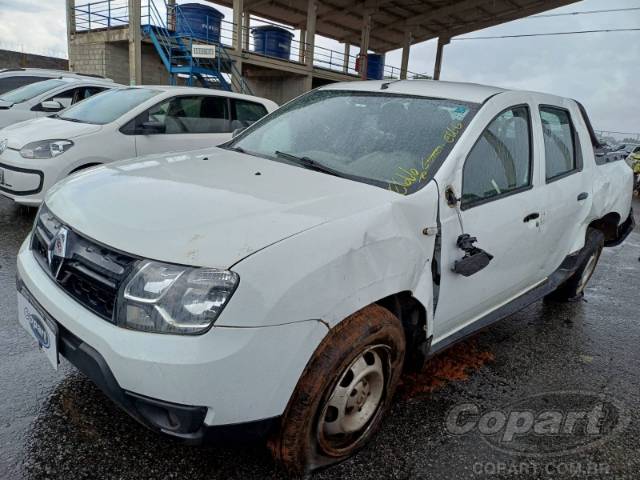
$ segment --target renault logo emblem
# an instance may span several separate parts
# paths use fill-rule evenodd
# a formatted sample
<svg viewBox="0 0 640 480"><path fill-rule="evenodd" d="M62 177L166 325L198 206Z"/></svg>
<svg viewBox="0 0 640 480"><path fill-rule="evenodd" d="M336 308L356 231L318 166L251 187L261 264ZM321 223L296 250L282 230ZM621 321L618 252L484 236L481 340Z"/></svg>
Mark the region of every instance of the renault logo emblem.
<svg viewBox="0 0 640 480"><path fill-rule="evenodd" d="M65 227L61 227L53 238L48 248L47 257L49 268L54 278L57 278L60 272L67 250L67 245L68 231Z"/></svg>
<svg viewBox="0 0 640 480"><path fill-rule="evenodd" d="M8 144L8 140L7 139L4 139L0 140L0 154L2 154L7 148Z"/></svg>

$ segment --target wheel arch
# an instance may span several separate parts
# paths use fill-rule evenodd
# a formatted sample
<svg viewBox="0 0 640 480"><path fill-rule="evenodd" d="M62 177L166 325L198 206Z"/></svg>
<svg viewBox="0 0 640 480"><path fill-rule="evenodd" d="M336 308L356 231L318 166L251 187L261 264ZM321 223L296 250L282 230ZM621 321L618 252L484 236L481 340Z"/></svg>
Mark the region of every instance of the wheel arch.
<svg viewBox="0 0 640 480"><path fill-rule="evenodd" d="M619 213L615 212L610 212L602 217L593 221L588 225L588 229L595 229L602 232L605 238L605 244L617 240L618 234L618 227L621 221L621 217Z"/></svg>
<svg viewBox="0 0 640 480"><path fill-rule="evenodd" d="M405 336L406 346L405 369L412 370L417 370L421 369L425 361L429 343L427 336L427 326L428 319L426 307L415 297L411 291L402 291L382 298L374 303L387 309L399 319L402 325Z"/></svg>

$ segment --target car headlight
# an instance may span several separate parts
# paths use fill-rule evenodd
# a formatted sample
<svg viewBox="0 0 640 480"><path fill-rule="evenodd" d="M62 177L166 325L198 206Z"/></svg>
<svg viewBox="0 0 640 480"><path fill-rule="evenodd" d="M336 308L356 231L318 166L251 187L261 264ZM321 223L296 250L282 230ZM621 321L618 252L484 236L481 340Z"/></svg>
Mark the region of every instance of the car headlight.
<svg viewBox="0 0 640 480"><path fill-rule="evenodd" d="M33 142L26 145L20 151L21 157L29 159L44 159L56 157L62 154L71 148L75 144L69 140L57 140L48 140Z"/></svg>
<svg viewBox="0 0 640 480"><path fill-rule="evenodd" d="M181 334L198 334L208 330L218 317L234 292L239 282L239 276L234 272L209 268L199 268L174 265L151 261L140 261L129 280L119 292L117 314L117 323L122 327L149 332Z"/></svg>

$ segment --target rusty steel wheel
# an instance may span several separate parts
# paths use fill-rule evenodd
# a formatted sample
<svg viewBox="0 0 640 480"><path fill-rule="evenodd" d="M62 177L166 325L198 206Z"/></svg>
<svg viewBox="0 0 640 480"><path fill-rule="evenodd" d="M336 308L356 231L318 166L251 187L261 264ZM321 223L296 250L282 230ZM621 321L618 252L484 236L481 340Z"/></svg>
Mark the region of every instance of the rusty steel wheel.
<svg viewBox="0 0 640 480"><path fill-rule="evenodd" d="M380 425L384 414L390 405L403 365L405 349L405 339L400 321L386 309L377 305L371 305L350 316L333 329L322 342L305 368L282 419L279 431L272 436L269 446L276 460L290 473L301 474L342 461L364 446Z"/></svg>

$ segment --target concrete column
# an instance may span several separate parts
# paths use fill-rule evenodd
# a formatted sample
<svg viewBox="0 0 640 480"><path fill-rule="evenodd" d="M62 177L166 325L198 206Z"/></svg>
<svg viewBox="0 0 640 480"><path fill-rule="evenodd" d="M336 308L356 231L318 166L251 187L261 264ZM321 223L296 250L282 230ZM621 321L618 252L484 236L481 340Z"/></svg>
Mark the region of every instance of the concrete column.
<svg viewBox="0 0 640 480"><path fill-rule="evenodd" d="M343 73L348 73L349 68L350 52L351 44L349 43L345 43L344 48L343 69Z"/></svg>
<svg viewBox="0 0 640 480"><path fill-rule="evenodd" d="M405 34L402 53L401 66L400 79L405 80L407 77L408 65L412 40L412 32L408 31Z"/></svg>
<svg viewBox="0 0 640 480"><path fill-rule="evenodd" d="M242 59L242 43L243 35L242 31L243 23L243 0L233 0L233 27L232 46L234 50L235 58L235 69L232 75L232 88L237 92L242 92L242 78L240 78L243 70Z"/></svg>
<svg viewBox="0 0 640 480"><path fill-rule="evenodd" d="M234 49L238 52L242 50L242 29L243 23L242 19L243 13L243 0L233 0L233 30L232 45Z"/></svg>
<svg viewBox="0 0 640 480"><path fill-rule="evenodd" d="M250 48L250 23L251 15L249 10L245 8L243 15L243 27L242 31L243 37L243 43L242 48L248 51Z"/></svg>
<svg viewBox="0 0 640 480"><path fill-rule="evenodd" d="M362 34L361 36L359 61L360 69L360 78L366 81L367 77L368 60L367 55L369 47L369 41L371 26L371 15L368 11L364 13L363 19Z"/></svg>
<svg viewBox="0 0 640 480"><path fill-rule="evenodd" d="M300 33L300 39L298 57L298 61L301 63L305 63L304 57L305 59L306 37L306 30L301 28Z"/></svg>
<svg viewBox="0 0 640 480"><path fill-rule="evenodd" d="M440 78L442 60L443 54L443 50L444 46L450 42L450 39L446 37L439 37L438 40L435 63L434 68L434 74L433 76L434 80L439 80Z"/></svg>
<svg viewBox="0 0 640 480"><path fill-rule="evenodd" d="M313 77L312 73L313 69L313 63L315 42L316 24L317 10L318 0L308 0L307 7L307 16L305 42L305 64L309 72L305 81L304 89L309 91L312 87L312 81Z"/></svg>
<svg viewBox="0 0 640 480"><path fill-rule="evenodd" d="M75 33L76 28L75 19L75 0L66 0L66 12L67 34L67 39L69 62L69 70L72 70L71 55L71 43L72 37Z"/></svg>
<svg viewBox="0 0 640 480"><path fill-rule="evenodd" d="M175 13L176 0L167 0L167 25L168 29L174 31L176 27L176 11Z"/></svg>
<svg viewBox="0 0 640 480"><path fill-rule="evenodd" d="M141 35L141 0L128 0L129 20L129 77L131 85L140 85L142 82Z"/></svg>

